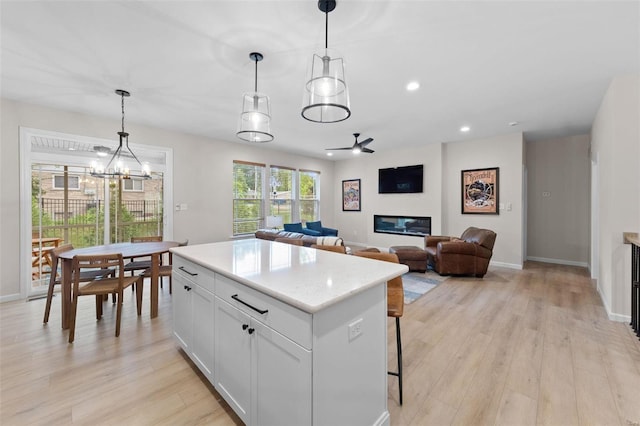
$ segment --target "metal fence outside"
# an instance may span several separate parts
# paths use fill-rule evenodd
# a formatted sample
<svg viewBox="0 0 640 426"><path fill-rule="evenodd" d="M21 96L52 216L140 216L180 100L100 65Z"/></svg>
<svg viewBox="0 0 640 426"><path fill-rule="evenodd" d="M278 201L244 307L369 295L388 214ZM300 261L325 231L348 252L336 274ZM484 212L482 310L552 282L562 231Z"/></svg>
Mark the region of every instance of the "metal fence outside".
<svg viewBox="0 0 640 426"><path fill-rule="evenodd" d="M41 198L32 220L34 234L43 237L58 237L67 243L71 243L77 248L104 244L104 200L67 200L65 211L65 200ZM117 242L130 241L132 236L163 235L163 212L161 200L128 200L122 201L119 208L112 207L110 213L111 242Z"/></svg>

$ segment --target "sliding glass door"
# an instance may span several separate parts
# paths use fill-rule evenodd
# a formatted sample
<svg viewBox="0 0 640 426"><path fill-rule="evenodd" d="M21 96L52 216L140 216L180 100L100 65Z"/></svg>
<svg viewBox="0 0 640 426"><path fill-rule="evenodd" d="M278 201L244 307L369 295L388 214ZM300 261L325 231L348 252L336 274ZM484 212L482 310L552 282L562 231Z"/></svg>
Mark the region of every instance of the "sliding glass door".
<svg viewBox="0 0 640 426"><path fill-rule="evenodd" d="M53 270L50 253L52 249L64 244L71 244L75 248L129 241L134 236L160 235L166 238L167 213L172 213L165 207L170 190L165 181L169 167L165 166L172 151L165 149L160 157L157 152L147 155L154 165L151 179L105 179L91 176L89 171L94 141L84 142L85 150L76 148L82 145L82 137L78 137L73 149L64 149L72 144L65 138L45 138L33 135L25 135L26 142L21 142L25 160L22 164L22 191L24 199L21 205L22 217L26 219L21 232L25 247L30 247L30 254L25 250L20 253L31 258L21 259L23 275L29 277L26 296L36 296L46 292L51 275L60 273ZM145 157L142 149L138 155ZM27 196L30 201L27 208Z"/></svg>

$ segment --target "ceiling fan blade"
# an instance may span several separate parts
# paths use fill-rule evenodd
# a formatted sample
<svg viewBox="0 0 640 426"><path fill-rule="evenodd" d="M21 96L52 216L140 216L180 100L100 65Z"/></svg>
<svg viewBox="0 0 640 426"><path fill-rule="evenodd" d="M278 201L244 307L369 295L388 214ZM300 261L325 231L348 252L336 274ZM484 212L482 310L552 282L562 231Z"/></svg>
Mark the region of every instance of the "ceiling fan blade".
<svg viewBox="0 0 640 426"><path fill-rule="evenodd" d="M360 147L363 148L373 141L373 139L372 138L368 138L363 141L359 143Z"/></svg>
<svg viewBox="0 0 640 426"><path fill-rule="evenodd" d="M342 147L340 148L329 148L324 150L351 150L354 148L352 147Z"/></svg>
<svg viewBox="0 0 640 426"><path fill-rule="evenodd" d="M374 153L375 151L368 148L363 148L362 147L361 152L368 153Z"/></svg>

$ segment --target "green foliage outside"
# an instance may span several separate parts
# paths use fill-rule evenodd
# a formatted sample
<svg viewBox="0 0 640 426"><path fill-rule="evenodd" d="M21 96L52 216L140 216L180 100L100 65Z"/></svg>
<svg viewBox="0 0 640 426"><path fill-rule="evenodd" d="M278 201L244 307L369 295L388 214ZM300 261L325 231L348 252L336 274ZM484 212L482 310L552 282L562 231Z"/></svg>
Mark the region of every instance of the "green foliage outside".
<svg viewBox="0 0 640 426"><path fill-rule="evenodd" d="M258 229L262 215L262 209L260 201L262 196L262 167L235 163L234 166L234 203L233 207L234 211L234 234L242 234L255 232Z"/></svg>
<svg viewBox="0 0 640 426"><path fill-rule="evenodd" d="M56 220L42 210L38 201L40 183L38 177L32 177L32 229L37 232L40 222L39 215L42 211L42 237L60 237L77 248L104 244L104 201L100 199L95 207L88 208L84 214L76 214L65 223L63 218ZM111 224L110 235L110 242L119 242L130 241L132 236L158 235L158 223L162 223L162 203L159 204L158 214L144 219L144 221L137 221L135 215L130 212L123 203L111 202L110 207L110 220ZM110 200L117 200L117 183L113 181L110 185ZM63 235L67 229L67 236ZM162 229L160 229L160 235L162 235Z"/></svg>

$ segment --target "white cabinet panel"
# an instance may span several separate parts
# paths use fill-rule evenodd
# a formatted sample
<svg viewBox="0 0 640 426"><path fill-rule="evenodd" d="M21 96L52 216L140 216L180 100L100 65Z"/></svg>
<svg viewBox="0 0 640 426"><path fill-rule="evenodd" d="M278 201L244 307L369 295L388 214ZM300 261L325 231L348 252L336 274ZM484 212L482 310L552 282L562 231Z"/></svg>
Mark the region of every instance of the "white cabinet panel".
<svg viewBox="0 0 640 426"><path fill-rule="evenodd" d="M213 331L214 325L214 294L195 284L190 292L191 294L191 305L193 312L192 335L191 353L193 361L199 366L201 370L209 380L213 380L214 356L214 335Z"/></svg>
<svg viewBox="0 0 640 426"><path fill-rule="evenodd" d="M294 426L311 424L312 407L312 397L311 352L266 326L257 322L255 325L256 331L254 339L253 377L255 397L254 407L255 418L259 419L260 424L269 425Z"/></svg>
<svg viewBox="0 0 640 426"><path fill-rule="evenodd" d="M245 423L250 424L250 406L251 354L251 337L248 332L249 328L250 317L234 307L216 297L215 302L215 356L214 385L218 391Z"/></svg>
<svg viewBox="0 0 640 426"><path fill-rule="evenodd" d="M193 316L191 309L190 310L191 298L188 289L191 284L188 280L179 274L174 273L172 278L173 282L172 302L173 306L173 325L174 335L185 352L189 353L190 347Z"/></svg>

